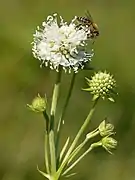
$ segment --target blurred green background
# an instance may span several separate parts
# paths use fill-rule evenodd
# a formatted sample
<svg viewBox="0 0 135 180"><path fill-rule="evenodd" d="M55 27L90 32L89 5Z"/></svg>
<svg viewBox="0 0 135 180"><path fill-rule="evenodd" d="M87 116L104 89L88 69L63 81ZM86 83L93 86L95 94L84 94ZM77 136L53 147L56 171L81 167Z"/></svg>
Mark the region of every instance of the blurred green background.
<svg viewBox="0 0 135 180"><path fill-rule="evenodd" d="M82 16L87 9L89 10L99 26L101 34L95 44L95 55L92 62L92 66L102 70L106 69L114 75L117 82L119 95L116 99L116 103L111 103L107 101L101 101L99 104L91 124L90 129L94 128L107 116L109 121L115 125L117 133L116 138L119 143L114 155L112 156L101 149L97 149L87 156L75 169L79 174L71 179L76 180L103 180L135 180L135 143L134 139L135 135L135 52L134 48L135 32L135 0L118 0L109 1L107 0L49 0L0 0L0 92L0 180L42 180L43 178L36 170L37 163L41 169L43 168L44 124L43 117L37 114L32 113L26 108L26 104L31 102L32 98L39 92L43 95L46 91L49 101L51 97L53 84L55 73L46 68L39 69L39 61L32 57L31 48L32 36L35 31L37 25L40 25L43 20L45 20L47 15L56 12L63 16L65 20L70 21L74 15ZM84 77L90 77L93 71L82 71L77 76L76 83L70 103L65 121L65 125L62 137L63 142L68 134L73 138L82 123L88 112L91 104L91 98L89 94L81 91L81 88L85 86ZM63 78L61 97L60 101L63 102L69 85L71 75L66 74Z"/></svg>

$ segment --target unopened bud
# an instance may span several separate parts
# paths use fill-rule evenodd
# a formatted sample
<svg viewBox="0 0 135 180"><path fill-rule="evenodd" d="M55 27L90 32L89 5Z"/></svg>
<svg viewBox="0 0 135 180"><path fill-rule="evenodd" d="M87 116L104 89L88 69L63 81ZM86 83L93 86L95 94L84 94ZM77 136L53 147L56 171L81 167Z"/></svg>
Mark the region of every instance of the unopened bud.
<svg viewBox="0 0 135 180"><path fill-rule="evenodd" d="M114 130L114 126L112 124L108 123L105 122L105 119L104 121L103 120L99 126L99 131L101 136L109 136L115 133L112 131Z"/></svg>
<svg viewBox="0 0 135 180"><path fill-rule="evenodd" d="M115 149L117 145L117 142L114 138L106 136L107 137L102 138L101 143L102 141L102 147L111 154L112 154L111 149Z"/></svg>
<svg viewBox="0 0 135 180"><path fill-rule="evenodd" d="M30 106L28 103L27 105L32 111L37 112L44 112L46 109L47 104L47 100L46 97L41 97L38 93L38 96L34 98Z"/></svg>
<svg viewBox="0 0 135 180"><path fill-rule="evenodd" d="M115 93L114 92L114 90L116 86L116 82L113 77L113 76L106 72L107 71L103 72L99 72L94 75L91 79L86 78L88 86L90 87L83 90L88 91L93 95L93 100L94 100L100 97L103 99L107 98L111 101L114 101L112 97L111 98L111 94Z"/></svg>

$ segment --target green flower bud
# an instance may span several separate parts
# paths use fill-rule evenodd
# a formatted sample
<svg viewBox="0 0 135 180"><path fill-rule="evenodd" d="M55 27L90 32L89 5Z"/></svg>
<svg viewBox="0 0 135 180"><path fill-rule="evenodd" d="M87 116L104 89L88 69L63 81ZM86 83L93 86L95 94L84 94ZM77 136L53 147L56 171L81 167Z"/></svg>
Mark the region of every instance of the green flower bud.
<svg viewBox="0 0 135 180"><path fill-rule="evenodd" d="M27 105L32 111L37 112L44 112L46 109L47 104L47 100L45 96L44 98L42 97L38 94L38 96L34 98L31 105L27 104Z"/></svg>
<svg viewBox="0 0 135 180"><path fill-rule="evenodd" d="M114 101L112 97L111 98L111 94L115 93L114 92L114 90L116 86L116 82L113 77L113 76L106 72L107 71L103 72L99 72L94 75L91 79L86 78L88 86L89 86L89 88L83 90L88 91L93 95L93 100L94 100L100 97L103 99L105 99L107 97L110 101Z"/></svg>
<svg viewBox="0 0 135 180"><path fill-rule="evenodd" d="M107 136L103 138L102 137L101 143L102 141L102 147L111 154L112 154L111 149L115 149L117 145L117 141L111 137Z"/></svg>
<svg viewBox="0 0 135 180"><path fill-rule="evenodd" d="M115 133L112 131L114 130L114 126L112 124L108 123L106 125L105 119L104 122L103 120L99 126L99 128L98 128L101 136L109 136Z"/></svg>

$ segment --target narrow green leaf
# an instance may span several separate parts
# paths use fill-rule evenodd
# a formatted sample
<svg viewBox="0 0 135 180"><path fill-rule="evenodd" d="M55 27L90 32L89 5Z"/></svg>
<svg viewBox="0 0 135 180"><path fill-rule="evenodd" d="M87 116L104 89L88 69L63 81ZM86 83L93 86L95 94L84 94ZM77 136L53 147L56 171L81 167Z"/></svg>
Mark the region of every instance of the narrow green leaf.
<svg viewBox="0 0 135 180"><path fill-rule="evenodd" d="M39 173L48 179L50 178L50 175L45 173L46 172L42 172L41 169L40 171L37 164L37 169Z"/></svg>
<svg viewBox="0 0 135 180"><path fill-rule="evenodd" d="M68 137L60 153L60 161L61 161L66 150L69 143L70 137Z"/></svg>
<svg viewBox="0 0 135 180"><path fill-rule="evenodd" d="M64 176L67 178L71 177L77 174L78 173L71 173L71 174Z"/></svg>
<svg viewBox="0 0 135 180"><path fill-rule="evenodd" d="M82 90L87 91L91 91L91 89L89 88L82 88Z"/></svg>
<svg viewBox="0 0 135 180"><path fill-rule="evenodd" d="M88 82L89 83L92 81L88 78L86 76L85 78Z"/></svg>

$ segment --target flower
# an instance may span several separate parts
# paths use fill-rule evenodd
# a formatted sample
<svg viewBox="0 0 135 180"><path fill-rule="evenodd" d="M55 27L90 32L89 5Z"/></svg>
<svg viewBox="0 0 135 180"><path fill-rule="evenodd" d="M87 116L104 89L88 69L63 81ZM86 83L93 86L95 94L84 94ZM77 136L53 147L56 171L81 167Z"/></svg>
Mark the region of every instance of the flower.
<svg viewBox="0 0 135 180"><path fill-rule="evenodd" d="M38 93L38 96L34 98L31 105L27 104L27 105L32 111L37 112L44 112L46 109L47 104L47 100L46 97L41 97Z"/></svg>
<svg viewBox="0 0 135 180"><path fill-rule="evenodd" d="M102 147L111 154L112 154L111 149L115 149L117 145L117 142L114 138L107 136L103 138L102 137L101 144L102 142Z"/></svg>
<svg viewBox="0 0 135 180"><path fill-rule="evenodd" d="M111 75L105 71L106 72L99 72L94 75L91 79L86 78L88 86L90 87L82 90L88 91L95 96L93 96L93 100L94 100L100 97L103 99L105 99L107 97L109 100L114 102L114 100L111 96L111 95L116 92L114 90L116 86L116 81L114 79L112 75Z"/></svg>
<svg viewBox="0 0 135 180"><path fill-rule="evenodd" d="M103 120L99 126L99 128L98 128L101 136L106 136L114 134L113 129L114 131L114 126L112 124L108 123L105 122L105 119L104 121Z"/></svg>
<svg viewBox="0 0 135 180"><path fill-rule="evenodd" d="M66 21L65 23L63 19L60 15L60 23L58 23L58 15L56 14L51 15L53 16L48 16L46 22L42 22L42 28L37 27L36 33L33 35L34 37L32 50L34 57L40 60L41 62L41 66L43 65L47 66L49 65L51 69L56 69L58 72L59 66L62 66L65 71L68 69L70 71L72 68L77 73L78 69L83 68L86 62L90 61L93 55L93 49L89 54L85 51L87 43L88 37L88 32L83 28L79 29L76 25L76 16L69 25Z"/></svg>

